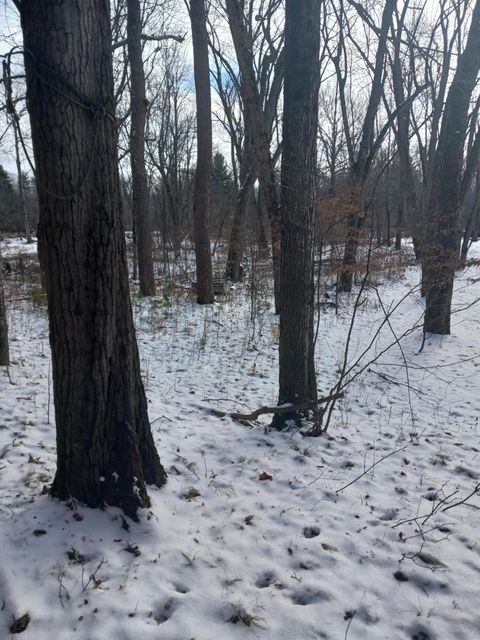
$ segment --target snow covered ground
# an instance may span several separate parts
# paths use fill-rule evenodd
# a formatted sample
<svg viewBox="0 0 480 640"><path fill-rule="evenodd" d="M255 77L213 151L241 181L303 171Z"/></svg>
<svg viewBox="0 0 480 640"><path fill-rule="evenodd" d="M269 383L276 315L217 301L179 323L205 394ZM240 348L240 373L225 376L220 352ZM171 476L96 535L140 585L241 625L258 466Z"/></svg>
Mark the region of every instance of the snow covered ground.
<svg viewBox="0 0 480 640"><path fill-rule="evenodd" d="M45 495L55 470L55 441L46 310L23 300L10 303L11 368L0 370L0 639L9 638L12 623L28 613L30 623L20 636L26 640L212 640L262 639L267 640L475 640L480 637L479 599L480 575L480 503L477 494L463 502L479 485L480 345L479 306L469 306L480 294L480 275L474 266L458 276L452 336L428 339L421 353L421 328L408 332L421 318L422 303L416 290L417 267L408 267L404 274L362 293L348 358L352 364L368 347L368 351L351 373L356 376L334 414L327 437L308 439L295 432L266 432L267 418L250 427L210 414L210 408L243 411L276 402L278 322L264 298L251 303L246 284L229 293L226 299L206 309L166 291L155 301L136 301L134 310L153 432L170 481L162 490L150 489L153 508L127 530L118 510L93 511L78 504L71 509ZM339 313L326 306L320 317L317 347L318 380L321 394L336 383L352 312L353 296L341 299ZM386 323L385 312L399 304ZM407 332L398 347L395 339Z"/></svg>
<svg viewBox="0 0 480 640"><path fill-rule="evenodd" d="M25 239L13 237L4 239L0 244L1 252L3 258L8 258L14 256L18 256L19 254L26 255L36 254L37 248L35 240L30 243L26 243Z"/></svg>

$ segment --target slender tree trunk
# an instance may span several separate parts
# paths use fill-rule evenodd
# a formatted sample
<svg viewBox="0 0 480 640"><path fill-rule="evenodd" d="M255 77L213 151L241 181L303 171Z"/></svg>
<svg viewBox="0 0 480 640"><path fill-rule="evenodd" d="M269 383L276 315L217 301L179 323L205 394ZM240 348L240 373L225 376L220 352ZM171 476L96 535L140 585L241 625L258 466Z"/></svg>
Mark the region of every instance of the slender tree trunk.
<svg viewBox="0 0 480 640"><path fill-rule="evenodd" d="M0 253L0 366L9 366L9 355L8 330L6 311L4 297L3 268L3 262Z"/></svg>
<svg viewBox="0 0 480 640"><path fill-rule="evenodd" d="M270 149L270 138L265 120L265 115L262 110L260 97L255 77L255 72L253 62L253 45L245 27L242 5L236 0L226 0L229 25L241 75L241 84L244 113L244 117L253 136L259 179L264 196L271 227L273 266L275 302L276 313L280 312L281 305L280 294L280 247L281 243L280 232L280 206L275 184L274 165Z"/></svg>
<svg viewBox="0 0 480 640"><path fill-rule="evenodd" d="M478 224L478 220L480 209L480 168L478 168L476 174L476 181L474 195L474 201L467 220L461 243L460 256L460 265L465 268L469 248L475 237Z"/></svg>
<svg viewBox="0 0 480 640"><path fill-rule="evenodd" d="M208 216L210 181L212 158L211 98L205 0L190 0L190 17L192 29L197 116L197 159L193 203L193 217L197 278L197 303L202 304L209 304L213 302L212 265Z"/></svg>
<svg viewBox="0 0 480 640"><path fill-rule="evenodd" d="M338 282L337 288L339 292L351 292L353 283L353 275L356 269L357 257L357 252L363 227L366 219L366 213L362 207L362 191L363 185L358 186L355 182L350 190L350 208L351 212L348 216L347 221L347 234L344 251L343 260Z"/></svg>
<svg viewBox="0 0 480 640"><path fill-rule="evenodd" d="M395 250L401 250L402 232L404 227L408 205L413 194L407 196L407 189L413 186L408 178L412 173L410 153L410 141L409 137L410 123L410 108L406 109L400 109L397 116L396 139L400 165L398 187L399 192L396 212L395 235ZM392 64L392 75L395 104L398 109L405 101L405 81L400 57L401 49L401 43L407 7L406 4L400 16L396 34L392 27L392 37L394 44L394 52Z"/></svg>
<svg viewBox="0 0 480 640"><path fill-rule="evenodd" d="M431 197L429 201L428 222L428 241L423 252L423 268L426 290L426 306L424 324L424 333L449 334L452 296L455 271L459 267L458 250L459 228L458 230L460 185L464 160L464 148L469 119L468 114L470 99L475 87L480 66L480 0L474 6L470 28L464 51L459 57L456 70L447 95L435 160Z"/></svg>
<svg viewBox="0 0 480 640"><path fill-rule="evenodd" d="M47 290L47 278L46 271L47 267L46 248L44 245L45 234L42 231L41 222L39 221L37 225L36 235L37 237L37 255L39 264L40 276L41 287L44 292L48 291Z"/></svg>
<svg viewBox="0 0 480 640"><path fill-rule="evenodd" d="M12 126L14 138L15 159L17 174L17 197L18 209L24 223L24 227L27 243L31 243L32 241L30 224L26 208L25 200L24 181L21 169L20 150L20 143L18 125L18 119L15 109L12 91L11 72L9 64L4 60L3 63L3 80L6 97L6 108L7 120Z"/></svg>
<svg viewBox="0 0 480 640"><path fill-rule="evenodd" d="M40 228L47 266L47 286L57 441L57 469L51 492L60 499L74 498L92 507L108 504L122 508L127 515L136 518L137 508L150 505L145 483L162 485L166 478L154 445L149 423L130 303L124 231L121 216L121 198L117 162L110 24L110 3L106 0L25 0L20 5L24 40L27 95L37 176L40 213Z"/></svg>
<svg viewBox="0 0 480 640"><path fill-rule="evenodd" d="M316 148L318 117L320 24L320 0L286 0L285 33L285 63L282 166L281 173L281 299L279 357L279 404L313 402L318 398L314 364L313 322L314 318L314 237L316 182ZM274 426L280 427L285 423L284 419L274 420Z"/></svg>
<svg viewBox="0 0 480 640"><path fill-rule="evenodd" d="M371 210L372 216L376 221L376 228L377 226L376 233L377 237L376 241L377 247L381 247L382 243L382 224L380 208L377 202L378 205L372 204Z"/></svg>
<svg viewBox="0 0 480 640"><path fill-rule="evenodd" d="M480 221L480 205L477 209L475 219L472 230L471 238L472 242L478 242L479 235Z"/></svg>
<svg viewBox="0 0 480 640"><path fill-rule="evenodd" d="M240 169L240 186L238 191L229 244L229 249L226 268L226 277L234 282L239 282L242 278L241 262L245 251L245 224L249 201L250 197L256 177L254 169L254 163L250 153L244 148L242 161Z"/></svg>
<svg viewBox="0 0 480 640"><path fill-rule="evenodd" d="M139 268L138 269L139 263L138 257L139 255L138 249L137 228L137 224L135 215L132 206L132 278L135 282L138 278Z"/></svg>
<svg viewBox="0 0 480 640"><path fill-rule="evenodd" d="M265 200L263 191L260 187L257 192L256 203L256 208L258 223L258 238L259 248L261 252L268 252L268 245L267 234L265 228L266 219L265 208Z"/></svg>
<svg viewBox="0 0 480 640"><path fill-rule="evenodd" d="M387 48L387 38L397 0L385 0L375 62L371 91L361 132L358 155L351 168L352 213L348 217L348 228L343 261L338 287L339 291L351 292L360 237L366 218L366 212L363 206L363 192L373 160L374 133L375 121L382 93L382 87L384 80L384 64Z"/></svg>
<svg viewBox="0 0 480 640"><path fill-rule="evenodd" d="M15 153L18 187L18 205L19 211L24 222L24 227L27 243L32 243L31 230L25 201L24 178L22 174L19 147L17 127L13 125L14 139Z"/></svg>
<svg viewBox="0 0 480 640"><path fill-rule="evenodd" d="M478 204L476 203L472 208L466 225L464 233L461 240L460 255L460 265L463 269L466 265L467 257L470 246L472 239L472 234L475 220L478 214Z"/></svg>
<svg viewBox="0 0 480 640"><path fill-rule="evenodd" d="M145 125L147 108L141 38L142 32L142 24L140 0L127 0L127 45L130 68L130 102L131 116L130 139L130 150L132 181L132 215L135 221L140 289L140 293L145 296L155 296L152 238L152 214L145 163Z"/></svg>
<svg viewBox="0 0 480 640"><path fill-rule="evenodd" d="M390 247L392 243L391 242L392 233L391 226L391 214L390 207L388 203L388 196L387 194L386 205L386 232L385 243L387 247Z"/></svg>
<svg viewBox="0 0 480 640"><path fill-rule="evenodd" d="M402 237L402 232L404 224L404 219L405 199L404 195L400 192L399 199L397 205L396 217L395 228L395 248L397 251L401 249Z"/></svg>

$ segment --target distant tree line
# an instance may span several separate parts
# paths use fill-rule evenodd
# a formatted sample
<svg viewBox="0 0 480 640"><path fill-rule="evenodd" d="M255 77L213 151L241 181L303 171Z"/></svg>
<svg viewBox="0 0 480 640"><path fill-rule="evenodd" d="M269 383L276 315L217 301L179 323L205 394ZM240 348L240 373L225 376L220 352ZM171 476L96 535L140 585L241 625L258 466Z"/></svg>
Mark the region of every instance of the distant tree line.
<svg viewBox="0 0 480 640"><path fill-rule="evenodd" d="M26 235L24 215L20 203L19 188L18 184L10 174L0 164L0 232L4 232L19 235ZM25 196L25 202L26 210L31 228L35 229L38 221L38 203L35 184L35 180L26 174L22 174L23 188Z"/></svg>

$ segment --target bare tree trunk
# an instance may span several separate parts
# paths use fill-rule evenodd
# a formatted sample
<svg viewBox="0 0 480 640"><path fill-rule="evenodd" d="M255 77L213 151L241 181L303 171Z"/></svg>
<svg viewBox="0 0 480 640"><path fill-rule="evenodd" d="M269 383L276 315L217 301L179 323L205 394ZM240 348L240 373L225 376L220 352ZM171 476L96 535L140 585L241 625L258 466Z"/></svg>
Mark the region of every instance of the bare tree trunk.
<svg viewBox="0 0 480 640"><path fill-rule="evenodd" d="M234 282L238 282L242 280L242 274L241 263L245 249L245 224L249 201L256 177L253 159L247 149L244 149L240 170L240 186L238 191L229 244L229 249L226 268L226 277Z"/></svg>
<svg viewBox="0 0 480 640"><path fill-rule="evenodd" d="M464 233L461 240L460 255L460 265L463 269L466 265L467 257L469 248L472 241L472 234L474 226L475 220L478 215L479 205L480 204L476 203L471 209L470 213L465 229Z"/></svg>
<svg viewBox="0 0 480 640"><path fill-rule="evenodd" d="M17 127L14 124L13 128L14 136L15 156L17 175L18 187L18 205L19 211L24 222L24 227L27 243L32 243L30 224L25 202L24 179L22 174L20 157Z"/></svg>
<svg viewBox="0 0 480 640"><path fill-rule="evenodd" d="M24 223L24 227L27 243L32 243L31 230L29 220L26 209L25 199L24 182L21 169L20 150L19 130L18 118L16 114L13 97L12 90L11 73L10 66L4 59L3 64L3 80L6 97L6 107L7 119L12 126L14 137L15 160L17 173L17 195L18 209Z"/></svg>
<svg viewBox="0 0 480 640"><path fill-rule="evenodd" d="M319 63L320 31L320 0L304 0L301 4L294 0L286 0L285 33L285 65L281 186L281 300L279 356L279 404L289 403L298 404L317 401L317 389L314 362L313 322L314 318L314 237L316 182L316 146L318 123ZM273 425L280 428L291 414L278 414Z"/></svg>
<svg viewBox="0 0 480 640"><path fill-rule="evenodd" d="M8 329L6 311L4 299L3 267L2 257L0 252L0 366L8 366L10 362L9 357Z"/></svg>
<svg viewBox="0 0 480 640"><path fill-rule="evenodd" d="M391 213L390 208L388 202L388 197L387 195L386 204L386 230L385 245L388 247L392 246L391 245L391 238L392 234L391 227Z"/></svg>
<svg viewBox="0 0 480 640"><path fill-rule="evenodd" d="M37 176L40 213L40 230L45 254L57 441L57 469L51 493L61 499L74 498L92 507L108 504L122 508L127 515L136 518L136 508L150 506L145 483L161 485L167 480L154 445L149 423L130 303L124 230L121 218L121 198L117 162L110 24L110 5L108 0L84 0L80 3L63 0L29 0L20 4L24 40L27 95Z"/></svg>
<svg viewBox="0 0 480 640"><path fill-rule="evenodd" d="M462 171L464 162L464 148L469 120L468 115L471 95L474 90L480 65L480 0L474 6L470 28L464 51L459 57L456 70L447 95L435 160L432 189L428 213L428 239L423 252L423 267L426 289L426 306L424 324L424 333L449 334L452 296L455 271L459 264L458 255L459 221L459 201Z"/></svg>
<svg viewBox="0 0 480 640"><path fill-rule="evenodd" d="M475 236L477 232L478 221L480 210L480 168L477 168L476 175L476 179L474 187L474 198L466 224L461 242L460 257L460 263L462 267L465 267L468 253L471 243L475 241Z"/></svg>
<svg viewBox="0 0 480 640"><path fill-rule="evenodd" d="M190 17L192 29L197 115L197 161L195 177L193 208L193 218L197 276L197 301L200 305L213 303L212 265L208 216L210 181L212 158L212 142L211 99L205 0L190 0Z"/></svg>
<svg viewBox="0 0 480 640"><path fill-rule="evenodd" d="M266 216L264 212L265 208L265 200L263 191L260 187L257 192L256 204L256 208L258 223L258 240L259 248L262 253L266 253L268 250L268 244L267 235L265 227Z"/></svg>
<svg viewBox="0 0 480 640"><path fill-rule="evenodd" d="M128 56L130 64L130 106L131 110L130 149L132 180L132 215L136 232L136 245L138 260L138 267L140 286L140 293L145 296L155 296L155 290L152 245L152 214L145 163L145 125L147 108L141 38L142 32L142 26L140 0L127 0L127 40Z"/></svg>
<svg viewBox="0 0 480 640"><path fill-rule="evenodd" d="M273 265L275 302L276 313L280 312L281 305L280 298L280 245L279 200L276 192L273 160L270 152L269 137L264 115L262 111L260 97L256 81L253 60L253 47L244 24L243 11L241 4L236 0L226 0L226 4L230 29L241 74L241 85L243 101L244 117L252 133L257 161L259 179L264 195L269 219L271 226Z"/></svg>
<svg viewBox="0 0 480 640"><path fill-rule="evenodd" d="M46 248L44 245L45 235L42 231L40 220L38 221L36 233L37 237L37 255L39 264L41 287L44 292L48 291L47 290L47 278L46 271L47 267Z"/></svg>
<svg viewBox="0 0 480 640"><path fill-rule="evenodd" d="M382 243L382 223L381 216L380 207L377 202L377 204L372 204L371 210L372 216L376 221L376 237L377 235L376 241L377 247L381 247ZM387 216L388 214L388 204L387 206Z"/></svg>
<svg viewBox="0 0 480 640"><path fill-rule="evenodd" d="M366 212L363 206L363 191L373 160L373 150L375 139L374 133L375 121L382 93L382 87L384 80L384 64L387 47L387 38L397 0L385 0L375 62L371 91L361 132L358 155L351 168L351 195L352 211L348 218L348 228L343 261L338 287L339 291L351 292L354 272L356 267L356 260L360 237L366 218Z"/></svg>
<svg viewBox="0 0 480 640"><path fill-rule="evenodd" d="M395 131L400 165L398 187L398 201L396 211L395 234L395 250L401 250L402 232L404 225L407 200L406 192L407 186L407 172L411 170L410 149L409 130L410 120L409 109L404 109L398 112L397 121L397 126ZM404 79L400 56L400 48L406 12L408 6L407 2L398 21L397 33L392 33L394 45L394 52L392 64L392 75L395 103L397 108L405 102L405 96Z"/></svg>

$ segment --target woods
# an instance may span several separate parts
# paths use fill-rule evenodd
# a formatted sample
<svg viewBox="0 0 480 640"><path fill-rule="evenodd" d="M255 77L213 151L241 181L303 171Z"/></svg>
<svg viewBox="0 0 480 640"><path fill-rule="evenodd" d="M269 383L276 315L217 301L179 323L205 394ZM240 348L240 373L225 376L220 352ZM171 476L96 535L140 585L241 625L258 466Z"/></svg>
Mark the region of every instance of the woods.
<svg viewBox="0 0 480 640"><path fill-rule="evenodd" d="M0 637L20 633L45 640L55 633L87 640L148 637L236 640L241 631L269 640L305 638L477 638L473 585L480 568L476 550L480 486L478 474L478 302L480 298L480 0L132 0L5 0L1 22L0 141L0 512L4 558L0 573Z"/></svg>

